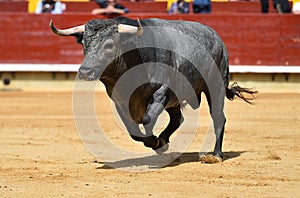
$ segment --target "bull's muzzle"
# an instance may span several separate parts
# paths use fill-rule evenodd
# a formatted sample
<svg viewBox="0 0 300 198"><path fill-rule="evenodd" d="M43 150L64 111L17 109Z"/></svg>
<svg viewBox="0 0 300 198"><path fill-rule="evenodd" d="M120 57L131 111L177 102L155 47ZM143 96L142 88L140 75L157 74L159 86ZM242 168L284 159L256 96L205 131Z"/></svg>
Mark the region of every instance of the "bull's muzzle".
<svg viewBox="0 0 300 198"><path fill-rule="evenodd" d="M91 81L96 80L100 78L99 74L96 70L96 69L91 67L87 67L81 66L83 67L80 67L78 72L79 78L80 79L86 80L87 81Z"/></svg>

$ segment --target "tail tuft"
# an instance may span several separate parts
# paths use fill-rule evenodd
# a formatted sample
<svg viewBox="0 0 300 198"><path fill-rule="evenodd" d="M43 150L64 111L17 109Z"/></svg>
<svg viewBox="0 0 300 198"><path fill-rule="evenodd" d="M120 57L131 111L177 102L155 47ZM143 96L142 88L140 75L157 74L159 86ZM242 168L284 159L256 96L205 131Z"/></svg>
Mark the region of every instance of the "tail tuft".
<svg viewBox="0 0 300 198"><path fill-rule="evenodd" d="M251 88L243 88L238 85L237 82L235 82L228 88L226 88L226 97L230 100L234 100L235 96L236 96L241 99L250 104L253 104L252 101L253 100L256 98L255 95L256 93L257 95L258 91L254 90Z"/></svg>

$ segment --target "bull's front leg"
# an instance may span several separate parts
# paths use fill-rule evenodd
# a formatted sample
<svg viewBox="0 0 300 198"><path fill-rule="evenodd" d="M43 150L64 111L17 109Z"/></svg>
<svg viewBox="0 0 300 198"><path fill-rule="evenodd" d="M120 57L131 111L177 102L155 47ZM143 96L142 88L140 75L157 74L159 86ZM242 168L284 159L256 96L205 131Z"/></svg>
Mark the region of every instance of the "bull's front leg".
<svg viewBox="0 0 300 198"><path fill-rule="evenodd" d="M137 124L133 121L128 119L124 114L124 113L119 106L119 105L116 104L116 108L120 117L124 124L128 132L133 140L137 141L144 142L145 135L140 131L138 124Z"/></svg>
<svg viewBox="0 0 300 198"><path fill-rule="evenodd" d="M150 147L154 150L159 154L163 153L164 152L168 149L168 144L164 141L161 140L163 139L157 139L153 134L153 129L158 117L162 112L164 109L167 102L166 91L167 93L168 87L165 83L159 89L154 92L151 102L149 102L146 112L142 119L143 125L145 129L147 138L145 138L144 145L148 147Z"/></svg>
<svg viewBox="0 0 300 198"><path fill-rule="evenodd" d="M123 107L123 108L116 104L116 108L128 132L133 140L143 142L145 146L152 148L158 145L159 143L158 144L159 141L156 136L153 135L152 131L152 129L150 134L150 125L144 126L146 131L147 131L146 134L142 133L137 123L127 117L131 116L126 114L127 111L122 111L127 108ZM151 123L152 122L148 123L151 124Z"/></svg>

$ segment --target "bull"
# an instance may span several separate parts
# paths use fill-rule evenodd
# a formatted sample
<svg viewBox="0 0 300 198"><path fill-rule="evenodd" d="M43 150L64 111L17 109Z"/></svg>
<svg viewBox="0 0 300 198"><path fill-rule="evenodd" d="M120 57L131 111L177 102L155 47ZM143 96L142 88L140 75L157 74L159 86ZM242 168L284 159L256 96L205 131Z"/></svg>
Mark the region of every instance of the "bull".
<svg viewBox="0 0 300 198"><path fill-rule="evenodd" d="M236 96L250 104L256 91L238 86L236 82L229 87L230 76L227 50L223 42L213 29L205 25L196 22L156 19L133 20L125 17L117 17L119 18L102 20L98 19L88 21L86 24L66 29L58 29L50 21L50 28L56 34L62 36L74 36L79 44L83 45L84 58L78 72L79 78L90 81L99 79L105 86L107 93L114 102L118 113L133 140L142 142L146 147L153 148L159 155L168 149L171 135L179 128L183 121L181 109L188 104L194 109L200 108L201 94L204 93L207 99L213 123L216 140L212 156L217 162L223 161L222 144L226 119L223 111L225 97L232 101ZM168 124L158 137L153 134L153 129L158 117L164 109L170 117ZM131 71L135 68L140 68L129 79L120 85L119 81L125 73ZM129 103L125 102L129 91L126 87L138 81L142 82L130 93ZM144 125L145 133L141 132L139 124Z"/></svg>

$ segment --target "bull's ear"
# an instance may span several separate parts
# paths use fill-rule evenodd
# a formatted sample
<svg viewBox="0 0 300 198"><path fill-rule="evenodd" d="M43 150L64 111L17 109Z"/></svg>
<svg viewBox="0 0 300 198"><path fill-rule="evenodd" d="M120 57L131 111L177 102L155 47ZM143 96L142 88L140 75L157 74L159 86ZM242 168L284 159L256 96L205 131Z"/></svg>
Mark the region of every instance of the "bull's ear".
<svg viewBox="0 0 300 198"><path fill-rule="evenodd" d="M83 32L77 32L72 34L69 36L74 36L76 38L76 42L79 44L82 44L83 36Z"/></svg>

